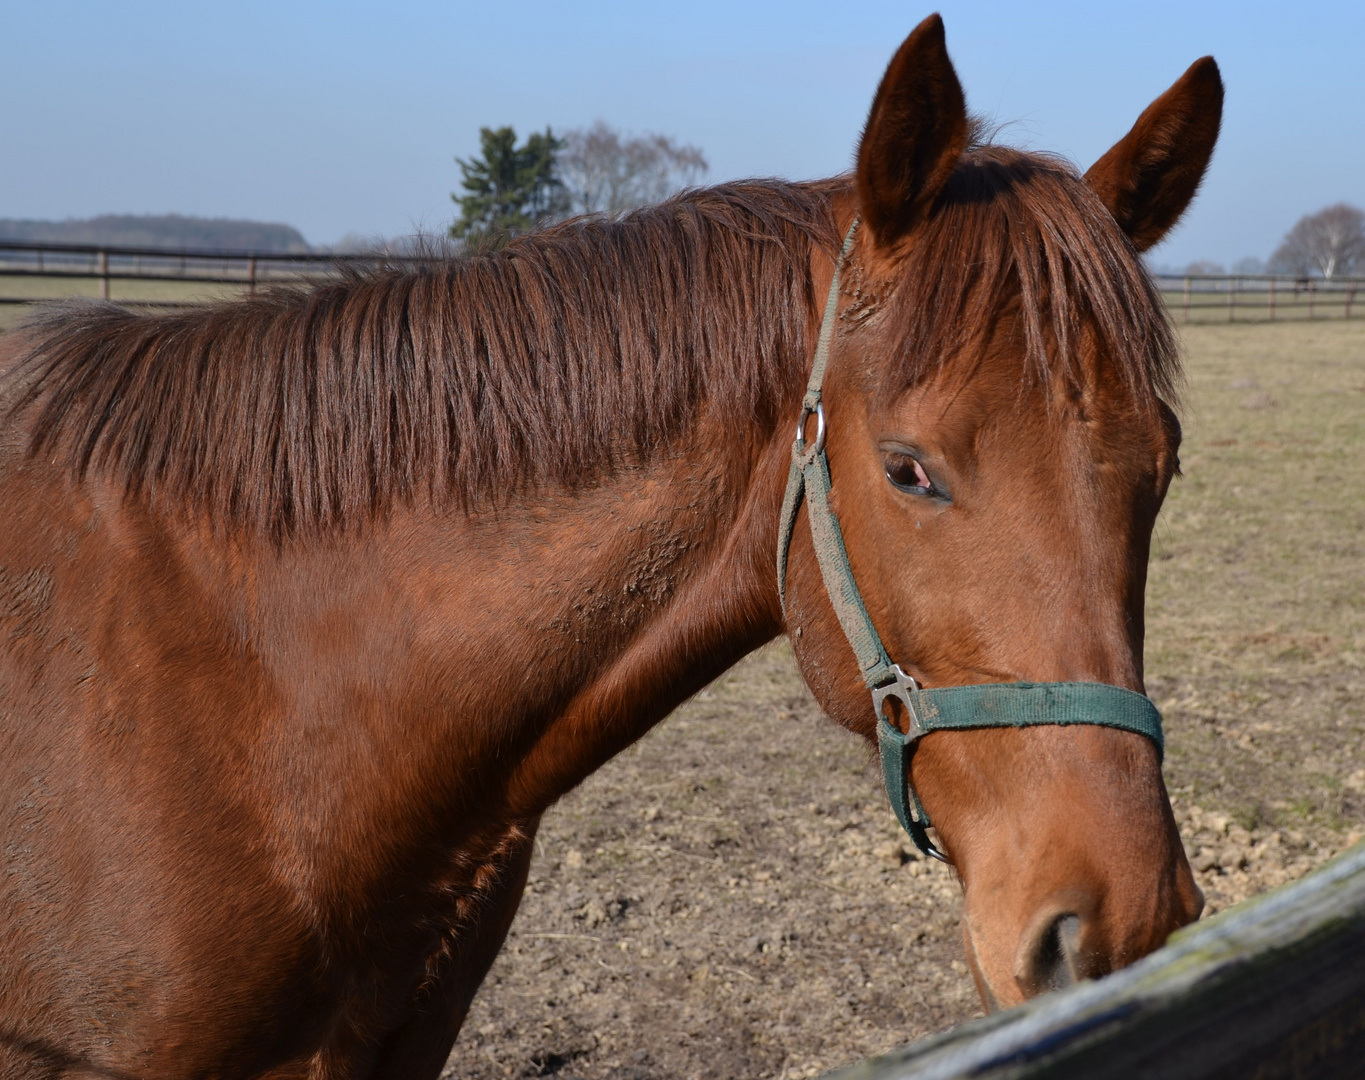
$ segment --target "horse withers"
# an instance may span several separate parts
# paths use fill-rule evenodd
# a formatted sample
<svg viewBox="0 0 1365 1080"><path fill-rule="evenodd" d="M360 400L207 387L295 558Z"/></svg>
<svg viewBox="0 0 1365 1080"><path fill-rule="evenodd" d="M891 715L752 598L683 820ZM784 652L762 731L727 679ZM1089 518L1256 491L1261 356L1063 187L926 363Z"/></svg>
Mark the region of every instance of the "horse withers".
<svg viewBox="0 0 1365 1080"><path fill-rule="evenodd" d="M1178 463L1173 337L1138 255L1172 227L1197 189L1217 138L1223 89L1212 60L1198 61L1083 178L1055 159L976 142L936 16L906 39L878 88L852 177L811 184L743 183L696 191L618 220L579 218L488 254L169 314L137 315L106 305L63 306L37 315L2 344L0 465L0 1077L436 1077L512 920L544 809L742 656L786 630L808 684L829 716L870 740L879 721L821 572L806 504L798 507L779 600L776 551L792 441L840 244L857 218L836 296L820 412L829 502L873 632L907 677L929 689L1048 680L1141 691L1145 569L1153 522ZM966 950L984 999L997 1006L1131 962L1198 915L1200 904L1170 811L1153 738L1097 722L930 731L911 750L907 777L964 884Z"/></svg>

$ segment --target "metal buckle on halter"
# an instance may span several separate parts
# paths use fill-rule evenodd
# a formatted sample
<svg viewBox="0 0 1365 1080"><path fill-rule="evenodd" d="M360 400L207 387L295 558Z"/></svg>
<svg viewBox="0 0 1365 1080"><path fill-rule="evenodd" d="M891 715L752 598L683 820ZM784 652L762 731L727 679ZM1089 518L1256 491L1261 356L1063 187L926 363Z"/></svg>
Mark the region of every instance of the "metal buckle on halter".
<svg viewBox="0 0 1365 1080"><path fill-rule="evenodd" d="M813 413L816 418L816 433L812 453L819 454L824 448L827 430L826 420L822 402L817 400L813 406L809 404L803 404L797 426L795 443L798 452L804 453L806 448L805 439L805 427L808 420Z"/></svg>
<svg viewBox="0 0 1365 1080"><path fill-rule="evenodd" d="M905 738L907 743L915 741L925 733L910 697L911 692L918 691L919 687L915 679L907 674L896 664L891 664L891 670L894 680L871 690L875 712L879 720L884 717L884 703L888 697L894 697L901 701L907 712L909 723Z"/></svg>
<svg viewBox="0 0 1365 1080"><path fill-rule="evenodd" d="M897 665L891 664L891 681L871 689L878 726L878 740L884 780L893 809L918 849L926 856L947 863L951 861L933 842L927 832L930 822L907 774L908 764L906 752L926 731L911 700L911 694L919 689L917 682ZM885 701L892 696L902 703L908 714L908 731L904 733L884 714ZM895 748L888 758L888 747Z"/></svg>

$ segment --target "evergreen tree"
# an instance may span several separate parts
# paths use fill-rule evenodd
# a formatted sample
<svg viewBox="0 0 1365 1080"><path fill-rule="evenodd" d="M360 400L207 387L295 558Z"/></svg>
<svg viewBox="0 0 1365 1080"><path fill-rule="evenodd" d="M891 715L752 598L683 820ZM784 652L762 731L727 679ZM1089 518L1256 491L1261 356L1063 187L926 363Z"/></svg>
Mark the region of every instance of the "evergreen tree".
<svg viewBox="0 0 1365 1080"><path fill-rule="evenodd" d="M499 244L567 214L569 202L556 171L556 157L563 144L548 128L542 133L532 133L519 148L513 127L480 129L481 155L467 159L455 158L462 172L462 186L467 194L451 193L460 210L460 217L450 228L450 236L476 245Z"/></svg>

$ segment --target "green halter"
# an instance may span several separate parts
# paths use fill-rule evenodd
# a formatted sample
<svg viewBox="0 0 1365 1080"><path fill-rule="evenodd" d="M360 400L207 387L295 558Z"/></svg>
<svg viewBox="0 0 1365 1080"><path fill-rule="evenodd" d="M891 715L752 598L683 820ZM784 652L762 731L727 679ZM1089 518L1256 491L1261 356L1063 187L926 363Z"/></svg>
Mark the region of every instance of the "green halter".
<svg viewBox="0 0 1365 1080"><path fill-rule="evenodd" d="M873 698L884 783L897 818L920 850L927 855L948 862L927 835L929 820L908 777L908 756L916 741L930 731L994 727L1087 724L1117 728L1148 736L1164 752L1160 713L1146 696L1110 685L1080 682L991 684L923 689L888 656L864 604L852 572L838 520L829 504L830 476L825 448L826 422L820 394L836 325L841 271L851 249L858 222L855 217L836 263L792 452L792 461L781 513L777 561L778 588L785 615L788 554L798 510L805 499L817 559L827 594ZM891 696L901 701L908 716L908 731L904 733L885 716L884 704ZM817 420L814 442L807 444L804 431L811 415Z"/></svg>

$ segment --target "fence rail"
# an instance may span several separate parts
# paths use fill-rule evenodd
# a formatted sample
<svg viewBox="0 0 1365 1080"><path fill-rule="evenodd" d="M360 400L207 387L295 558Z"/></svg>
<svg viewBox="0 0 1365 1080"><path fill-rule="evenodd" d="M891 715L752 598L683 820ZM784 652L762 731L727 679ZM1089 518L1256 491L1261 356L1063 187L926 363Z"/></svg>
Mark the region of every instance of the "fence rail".
<svg viewBox="0 0 1365 1080"><path fill-rule="evenodd" d="M281 253L44 243L0 240L0 304L23 304L70 295L62 290L81 285L94 289L100 297L138 306L185 306L274 284L306 284L331 279L344 267L363 269L381 264L419 263L428 257L380 253ZM1360 317L1365 314L1365 277L1324 279L1266 275L1157 275L1158 285L1171 316L1182 322L1263 321ZM214 289L174 288L178 286L218 286Z"/></svg>
<svg viewBox="0 0 1365 1080"><path fill-rule="evenodd" d="M960 1027L885 1056L825 1076L824 1080L1169 1080L1356 1080L1365 1075L1365 842L1300 881L1242 903L1176 934L1164 948L1119 972Z"/></svg>
<svg viewBox="0 0 1365 1080"><path fill-rule="evenodd" d="M0 304L25 304L59 297L63 289L79 283L97 286L99 297L142 306L187 306L223 295L221 291L205 296L202 290L174 290L175 295L133 295L112 297L114 283L125 286L140 283L227 286L251 294L258 286L320 282L335 277L342 268L363 269L380 265L425 262L426 256L391 255L386 253L240 252L219 250L38 243L0 240ZM55 283L45 287L32 288L32 283Z"/></svg>
<svg viewBox="0 0 1365 1080"><path fill-rule="evenodd" d="M1184 322L1239 321L1266 321L1329 318L1350 318L1362 315L1361 301L1365 301L1365 278L1357 277L1327 279L1270 275L1158 275L1157 280L1168 309L1173 316Z"/></svg>

